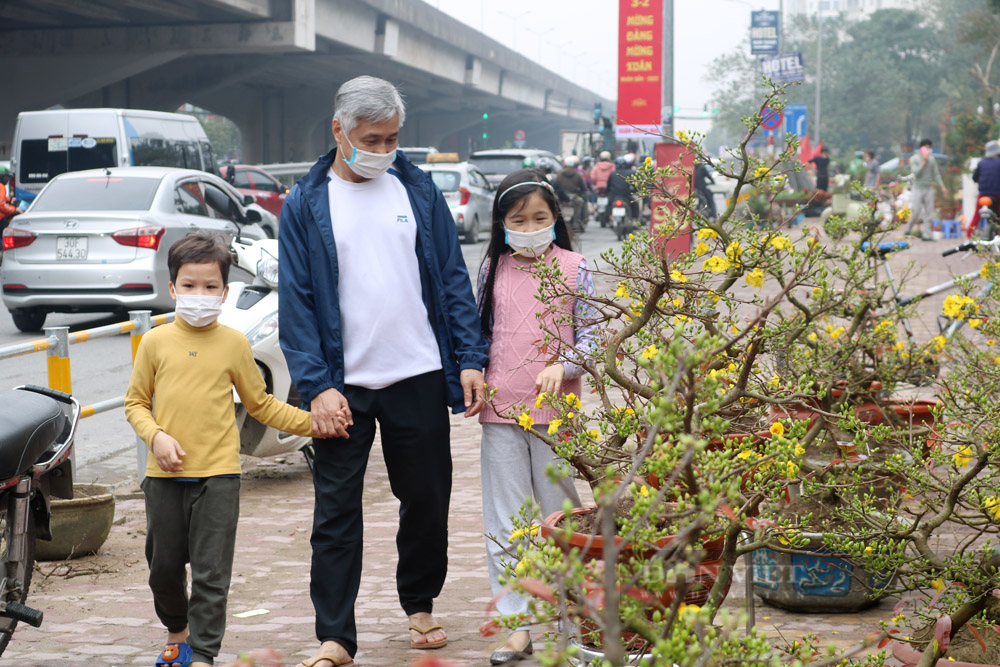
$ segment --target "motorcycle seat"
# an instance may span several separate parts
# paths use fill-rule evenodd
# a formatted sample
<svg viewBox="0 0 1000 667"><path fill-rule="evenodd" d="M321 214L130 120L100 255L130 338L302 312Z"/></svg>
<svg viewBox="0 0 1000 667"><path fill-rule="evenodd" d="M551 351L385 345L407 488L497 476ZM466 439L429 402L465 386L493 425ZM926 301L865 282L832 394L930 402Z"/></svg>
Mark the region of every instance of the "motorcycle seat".
<svg viewBox="0 0 1000 667"><path fill-rule="evenodd" d="M28 470L63 435L68 423L68 418L57 401L47 396L24 390L0 390L0 481L16 477Z"/></svg>

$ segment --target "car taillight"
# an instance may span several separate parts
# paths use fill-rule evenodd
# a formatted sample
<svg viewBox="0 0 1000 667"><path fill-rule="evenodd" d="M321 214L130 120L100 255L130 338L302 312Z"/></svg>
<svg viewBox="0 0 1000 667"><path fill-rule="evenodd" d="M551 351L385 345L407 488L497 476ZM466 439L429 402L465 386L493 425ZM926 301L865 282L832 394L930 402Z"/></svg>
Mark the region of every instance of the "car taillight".
<svg viewBox="0 0 1000 667"><path fill-rule="evenodd" d="M469 201L470 197L470 192L465 186L459 187L459 192L461 196L460 201L460 205L467 205Z"/></svg>
<svg viewBox="0 0 1000 667"><path fill-rule="evenodd" d="M614 206L617 207L622 207L624 206L624 202L621 200L619 199L615 201Z"/></svg>
<svg viewBox="0 0 1000 667"><path fill-rule="evenodd" d="M151 225L142 227L117 231L111 235L114 240L122 245L157 250L161 239L165 231L164 227L157 225Z"/></svg>
<svg viewBox="0 0 1000 667"><path fill-rule="evenodd" d="M2 247L4 251L27 246L31 244L36 239L36 235L32 232L20 229L9 227L3 231L2 238Z"/></svg>

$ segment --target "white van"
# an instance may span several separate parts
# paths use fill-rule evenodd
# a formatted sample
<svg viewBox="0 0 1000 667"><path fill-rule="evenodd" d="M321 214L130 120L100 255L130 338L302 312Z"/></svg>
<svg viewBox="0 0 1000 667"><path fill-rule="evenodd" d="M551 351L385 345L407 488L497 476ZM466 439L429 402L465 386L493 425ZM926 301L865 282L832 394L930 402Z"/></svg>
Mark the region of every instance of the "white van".
<svg viewBox="0 0 1000 667"><path fill-rule="evenodd" d="M210 142L199 121L191 115L131 109L97 108L93 109L66 109L20 112L15 128L11 166L17 187L36 193L56 175L66 172L114 166L164 166L194 169L215 173L216 165Z"/></svg>

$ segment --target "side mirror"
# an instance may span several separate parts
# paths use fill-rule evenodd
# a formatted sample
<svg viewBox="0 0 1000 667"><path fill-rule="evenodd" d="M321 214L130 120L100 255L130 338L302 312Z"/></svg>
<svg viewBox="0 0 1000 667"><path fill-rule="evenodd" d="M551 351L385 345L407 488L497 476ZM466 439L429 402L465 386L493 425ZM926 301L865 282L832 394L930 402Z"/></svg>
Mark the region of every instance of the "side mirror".
<svg viewBox="0 0 1000 667"><path fill-rule="evenodd" d="M252 209L248 209L246 212L246 222L249 224L259 223L263 221L263 219L259 211Z"/></svg>
<svg viewBox="0 0 1000 667"><path fill-rule="evenodd" d="M243 205L246 206L255 203L255 199L253 195L243 195L242 202Z"/></svg>

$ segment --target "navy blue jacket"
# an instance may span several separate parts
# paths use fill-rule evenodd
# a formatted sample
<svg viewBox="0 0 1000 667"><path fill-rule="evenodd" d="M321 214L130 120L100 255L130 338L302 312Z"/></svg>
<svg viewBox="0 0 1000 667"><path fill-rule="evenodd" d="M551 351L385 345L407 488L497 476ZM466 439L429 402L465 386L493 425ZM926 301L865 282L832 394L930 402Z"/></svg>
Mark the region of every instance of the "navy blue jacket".
<svg viewBox="0 0 1000 667"><path fill-rule="evenodd" d="M344 390L344 356L338 288L338 263L329 205L328 175L336 149L319 158L318 162L294 185L282 208L279 230L279 339L293 381L305 405L326 389ZM456 413L466 410L459 372L466 369L482 370L488 360L488 346L481 333L480 322L468 272L459 245L454 220L445 199L428 174L415 166L400 151L389 173L404 183L417 224L417 252L423 300L439 347L448 390L448 402Z"/></svg>
<svg viewBox="0 0 1000 667"><path fill-rule="evenodd" d="M1000 194L1000 158L985 158L978 163L972 175L973 180L978 183L980 193L985 194Z"/></svg>

